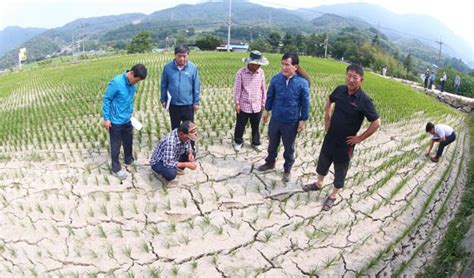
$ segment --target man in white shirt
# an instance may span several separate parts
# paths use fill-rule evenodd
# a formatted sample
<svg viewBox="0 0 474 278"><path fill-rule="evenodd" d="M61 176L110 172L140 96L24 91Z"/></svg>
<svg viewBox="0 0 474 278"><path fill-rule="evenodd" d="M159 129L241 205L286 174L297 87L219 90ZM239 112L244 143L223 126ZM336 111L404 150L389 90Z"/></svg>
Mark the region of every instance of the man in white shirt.
<svg viewBox="0 0 474 278"><path fill-rule="evenodd" d="M435 125L429 121L426 126L426 132L427 132L433 135L431 139L432 140L426 155L428 158L430 155L430 153L435 142L439 142L438 149L435 156L430 158L432 162L438 162L442 154L445 147L456 140L456 136L455 132L453 128L447 125L441 124Z"/></svg>

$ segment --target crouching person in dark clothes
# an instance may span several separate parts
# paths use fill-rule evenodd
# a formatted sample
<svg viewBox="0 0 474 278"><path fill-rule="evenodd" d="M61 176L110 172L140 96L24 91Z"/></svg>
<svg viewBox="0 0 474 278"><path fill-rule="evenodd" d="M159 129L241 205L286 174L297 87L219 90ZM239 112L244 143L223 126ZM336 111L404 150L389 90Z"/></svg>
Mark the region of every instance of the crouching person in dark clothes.
<svg viewBox="0 0 474 278"><path fill-rule="evenodd" d="M334 189L324 203L323 210L329 210L334 204L338 191L343 188L346 176L355 145L362 142L374 133L380 126L380 121L379 116L371 99L360 87L363 81L363 69L357 65L349 65L346 70L346 85L338 86L331 94L325 106L325 125L326 133L320 154L316 171L318 175L318 181L303 186L303 191L312 191L321 190L324 184L324 178L327 174L331 164L334 164L335 175L334 180ZM371 123L365 132L357 136L365 116ZM330 115L333 107L334 105L334 112Z"/></svg>
<svg viewBox="0 0 474 278"><path fill-rule="evenodd" d="M175 129L160 140L152 154L150 161L151 168L161 181L166 184L175 179L177 174L184 174L185 167L194 170L198 167L195 161L195 154L192 149L191 142L197 140L197 125L190 121L183 121L177 129Z"/></svg>

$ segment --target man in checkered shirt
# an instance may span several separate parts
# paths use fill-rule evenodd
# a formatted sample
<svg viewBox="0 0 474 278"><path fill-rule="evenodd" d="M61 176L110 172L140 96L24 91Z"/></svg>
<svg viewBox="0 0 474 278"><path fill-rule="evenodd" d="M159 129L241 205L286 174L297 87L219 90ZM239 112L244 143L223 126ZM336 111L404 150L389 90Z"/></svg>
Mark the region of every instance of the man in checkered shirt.
<svg viewBox="0 0 474 278"><path fill-rule="evenodd" d="M248 56L244 61L248 65L240 69L236 74L234 88L234 95L236 115L236 124L234 134L234 147L235 151L240 151L243 143L243 136L247 122L250 121L252 132L252 145L255 150L261 151L260 144L261 146L259 128L262 111L265 107L266 91L265 75L261 65L268 65L268 60L258 51L252 51L249 58Z"/></svg>
<svg viewBox="0 0 474 278"><path fill-rule="evenodd" d="M160 140L152 154L150 161L151 168L160 180L165 184L175 179L177 174L183 173L184 169L188 168L192 170L196 169L197 165L195 161L195 155L192 150L191 141L195 141L197 138L197 125L190 121L183 121L177 129L175 129Z"/></svg>

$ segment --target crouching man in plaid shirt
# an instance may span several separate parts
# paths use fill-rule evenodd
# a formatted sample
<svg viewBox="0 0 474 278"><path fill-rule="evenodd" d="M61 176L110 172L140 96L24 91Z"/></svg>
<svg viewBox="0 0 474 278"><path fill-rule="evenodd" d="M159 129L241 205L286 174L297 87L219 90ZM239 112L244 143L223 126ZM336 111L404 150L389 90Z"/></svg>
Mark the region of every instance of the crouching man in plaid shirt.
<svg viewBox="0 0 474 278"><path fill-rule="evenodd" d="M266 92L265 75L263 69L260 68L261 65L268 65L268 60L258 51L252 51L249 58L248 56L244 61L248 65L240 69L236 74L234 86L234 95L236 115L236 123L234 135L234 147L235 151L240 151L243 143L243 136L247 122L250 120L252 135L252 146L257 151L261 151L260 144L261 146L259 128L262 111L265 106Z"/></svg>
<svg viewBox="0 0 474 278"><path fill-rule="evenodd" d="M160 140L152 154L150 161L151 168L160 180L165 184L175 179L177 174L184 174L184 169L187 168L194 170L198 167L195 161L195 155L193 152L191 145L191 141L195 141L197 138L197 125L190 121L183 121L177 129L175 129Z"/></svg>

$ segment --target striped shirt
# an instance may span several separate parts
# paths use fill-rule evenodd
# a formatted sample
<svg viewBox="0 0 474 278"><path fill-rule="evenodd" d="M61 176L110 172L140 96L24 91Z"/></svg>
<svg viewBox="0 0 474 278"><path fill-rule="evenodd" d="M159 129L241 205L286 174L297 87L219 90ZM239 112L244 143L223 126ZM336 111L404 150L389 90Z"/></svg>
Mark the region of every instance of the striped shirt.
<svg viewBox="0 0 474 278"><path fill-rule="evenodd" d="M162 162L165 167L171 168L175 168L181 155L192 149L190 141L186 142L182 142L179 137L176 129L175 129L160 140L152 154L150 161L150 165L154 165L158 163L158 162Z"/></svg>
<svg viewBox="0 0 474 278"><path fill-rule="evenodd" d="M256 72L253 73L246 67L240 69L237 73L235 78L234 89L234 96L235 104L240 106L241 111L248 113L259 113L265 105L266 93L265 75L263 69L259 68Z"/></svg>

